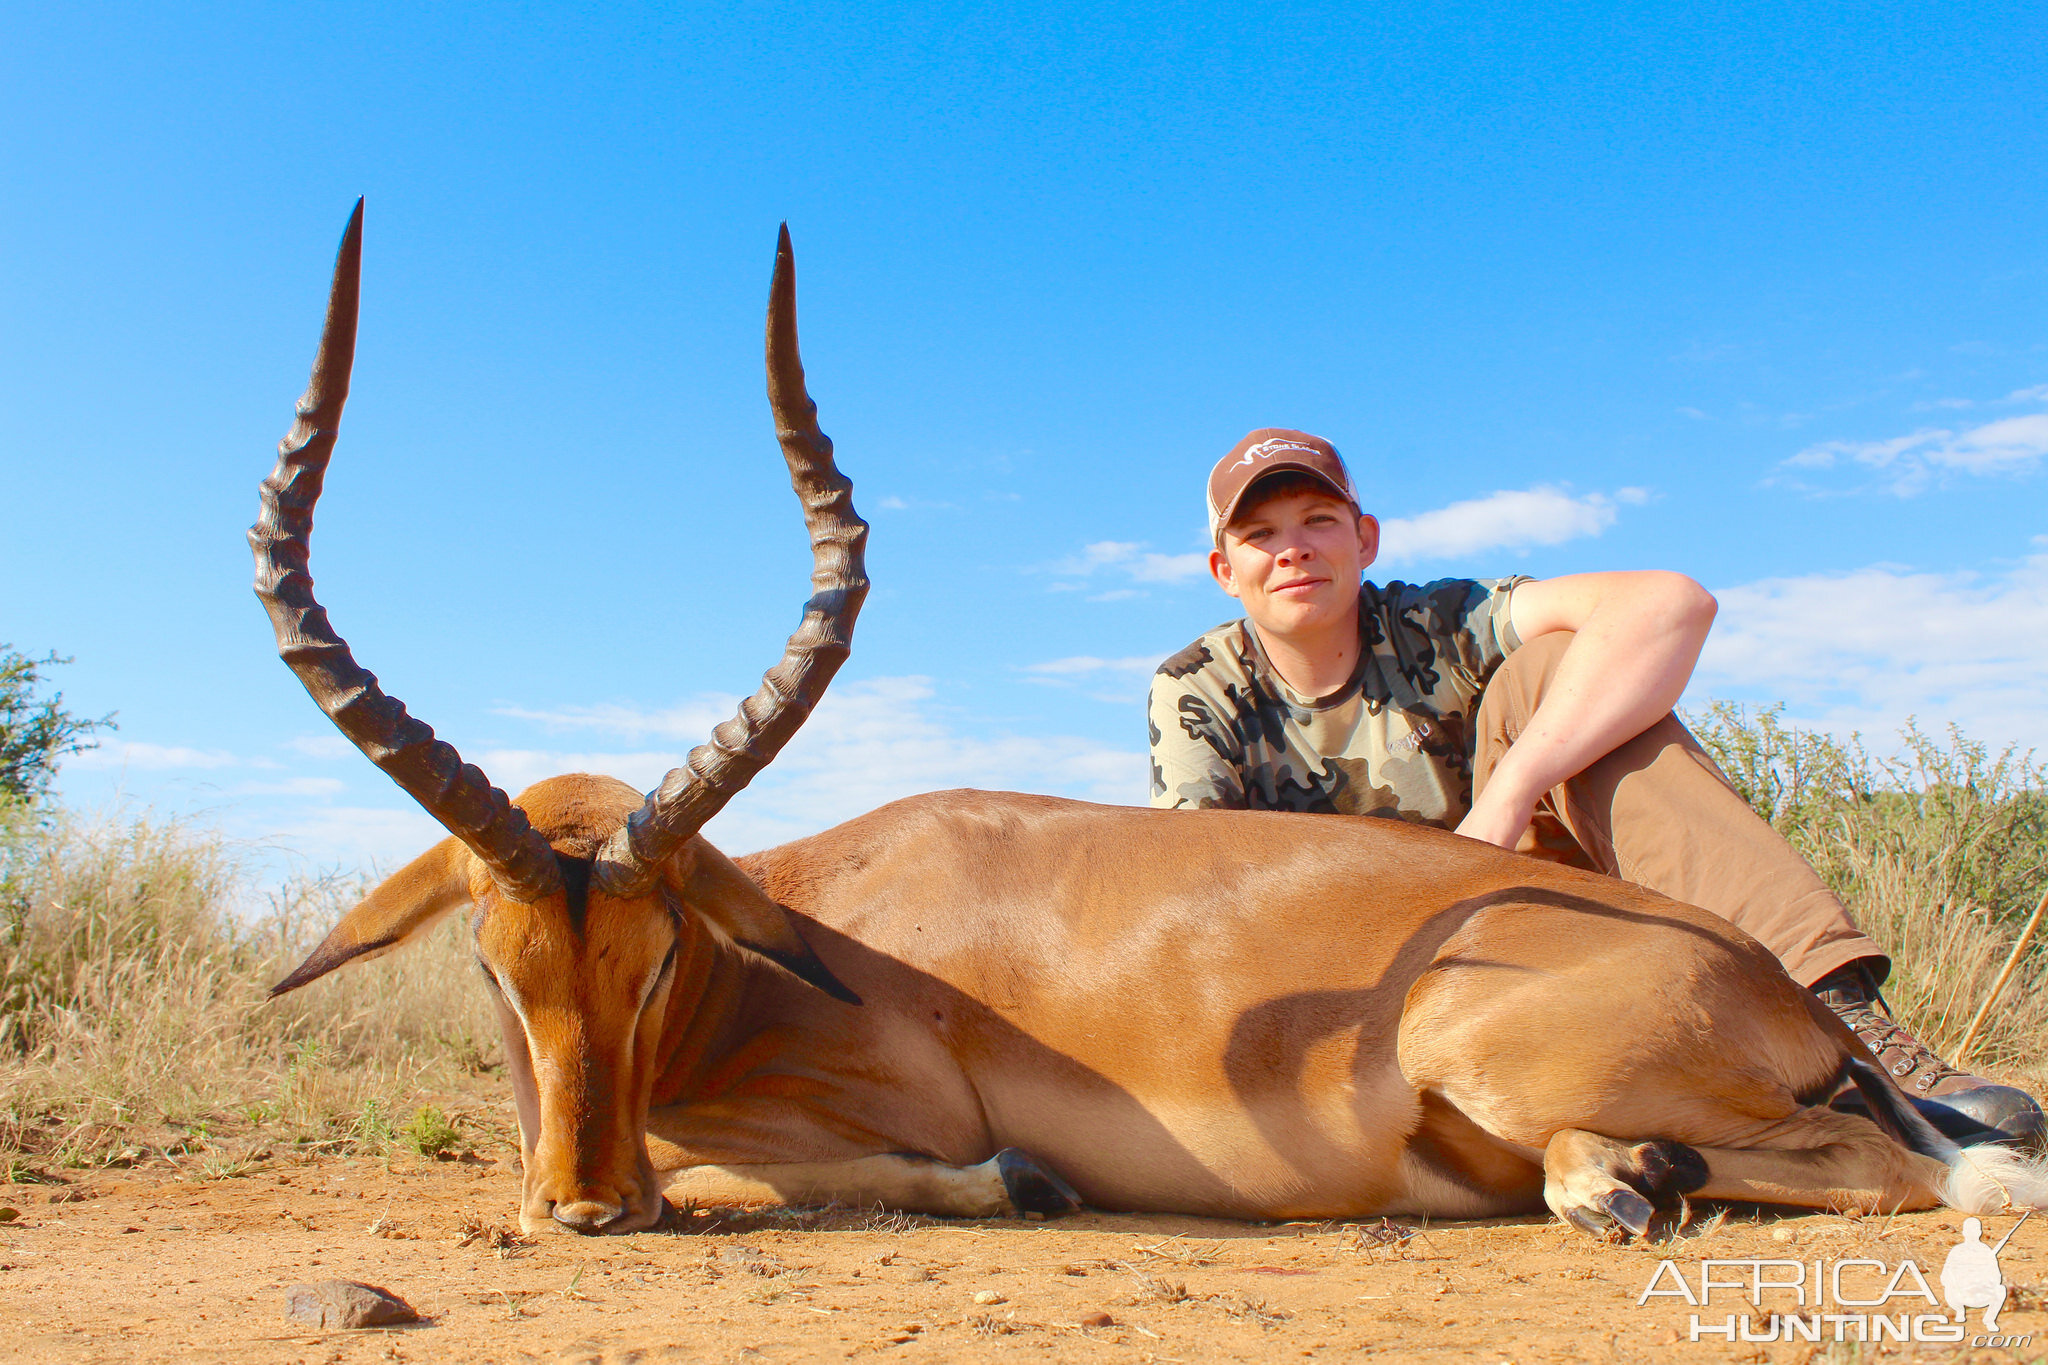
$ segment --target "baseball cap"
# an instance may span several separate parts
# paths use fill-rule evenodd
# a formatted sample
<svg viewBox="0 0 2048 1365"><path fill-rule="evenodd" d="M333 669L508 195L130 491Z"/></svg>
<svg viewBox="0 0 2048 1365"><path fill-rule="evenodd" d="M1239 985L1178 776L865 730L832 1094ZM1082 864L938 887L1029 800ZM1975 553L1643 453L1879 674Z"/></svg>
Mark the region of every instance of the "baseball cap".
<svg viewBox="0 0 2048 1365"><path fill-rule="evenodd" d="M1314 477L1357 508L1358 499L1348 470L1335 448L1325 439L1293 429L1262 428L1245 435L1213 468L1209 476L1207 497L1213 535L1218 543L1242 499L1256 482L1279 471L1298 471Z"/></svg>

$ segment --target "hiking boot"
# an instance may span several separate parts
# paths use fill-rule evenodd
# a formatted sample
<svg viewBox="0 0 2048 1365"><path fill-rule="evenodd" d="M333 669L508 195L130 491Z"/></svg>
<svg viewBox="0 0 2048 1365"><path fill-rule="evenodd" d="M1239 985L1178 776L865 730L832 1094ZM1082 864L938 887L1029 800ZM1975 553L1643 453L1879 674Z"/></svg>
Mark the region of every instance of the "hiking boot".
<svg viewBox="0 0 2048 1365"><path fill-rule="evenodd" d="M1892 1018L1871 973L1858 961L1830 973L1811 989L1856 1034L1922 1115L1951 1139L1963 1143L1992 1141L2043 1146L2048 1124L2038 1103L2024 1091L1958 1070L1912 1036ZM1852 1085L1845 1085L1830 1103L1834 1109L1867 1115L1868 1107Z"/></svg>

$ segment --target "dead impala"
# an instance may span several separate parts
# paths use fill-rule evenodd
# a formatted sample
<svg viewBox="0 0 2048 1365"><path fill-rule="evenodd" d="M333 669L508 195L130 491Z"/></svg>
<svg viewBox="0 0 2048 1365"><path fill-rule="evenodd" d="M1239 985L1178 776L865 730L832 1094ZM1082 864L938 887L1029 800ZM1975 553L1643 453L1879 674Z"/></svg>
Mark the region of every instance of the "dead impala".
<svg viewBox="0 0 2048 1365"><path fill-rule="evenodd" d="M475 953L502 1022L523 1142L522 1224L627 1233L660 1220L665 1186L699 1200L829 1201L964 1216L1096 1206L1267 1219L1407 1214L1473 1218L1547 1207L1583 1229L1645 1231L1654 1206L1687 1195L1845 1209L2037 1206L2048 1190L2040 1165L1998 1147L1957 1148L1922 1119L1851 1034L1757 944L1715 916L1625 884L1402 822L1239 812L1166 812L970 790L918 796L735 864L695 833L791 738L844 658L863 594L865 533L804 387L787 230L777 252L767 322L768 399L814 547L813 593L800 626L756 693L649 796L588 773L548 778L511 801L358 667L312 594L307 539L347 393L357 319L361 204L342 239L319 356L250 535L281 656L340 730L452 832L354 907L276 993L414 940L445 913L471 906ZM1879 1122L1823 1107L1844 1076L1862 1090Z"/></svg>

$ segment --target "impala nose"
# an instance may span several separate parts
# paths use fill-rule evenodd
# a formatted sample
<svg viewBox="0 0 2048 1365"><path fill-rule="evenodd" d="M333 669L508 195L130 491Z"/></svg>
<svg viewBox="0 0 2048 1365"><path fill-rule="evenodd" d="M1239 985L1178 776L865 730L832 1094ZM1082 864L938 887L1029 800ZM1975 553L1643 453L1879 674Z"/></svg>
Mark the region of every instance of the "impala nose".
<svg viewBox="0 0 2048 1365"><path fill-rule="evenodd" d="M598 1232L621 1215L623 1209L621 1204L589 1200L556 1204L552 1214L556 1221L579 1232L588 1233Z"/></svg>

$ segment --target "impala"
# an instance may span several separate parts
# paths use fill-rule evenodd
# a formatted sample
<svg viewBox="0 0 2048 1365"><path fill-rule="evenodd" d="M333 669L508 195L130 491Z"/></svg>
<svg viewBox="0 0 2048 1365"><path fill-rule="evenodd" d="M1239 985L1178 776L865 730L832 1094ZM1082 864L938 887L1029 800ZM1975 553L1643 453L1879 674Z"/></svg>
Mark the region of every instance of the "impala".
<svg viewBox="0 0 2048 1365"><path fill-rule="evenodd" d="M343 236L317 361L251 531L258 585L284 659L340 730L451 832L353 907L275 994L415 940L442 916L467 906L478 965L502 1024L522 1139L524 1226L629 1233L661 1220L665 1187L689 1198L832 1202L971 1216L1095 1206L1263 1219L1408 1214L1478 1218L1545 1207L1587 1231L1644 1233L1655 1206L1685 1195L1846 1209L2037 1206L2048 1189L2040 1164L1997 1147L1958 1148L1924 1121L1849 1032L1752 940L1711 914L1626 884L1396 821L1241 812L1169 812L965 790L919 796L735 863L696 834L796 731L843 660L865 591L865 534L805 388L796 334L793 258L784 229L771 282L766 341L769 402L814 548L813 590L801 624L759 691L648 796L588 773L548 778L511 801L358 666L314 597L306 545L348 387L356 327L362 207ZM1824 1107L1845 1077L1864 1094L1877 1121Z"/></svg>

